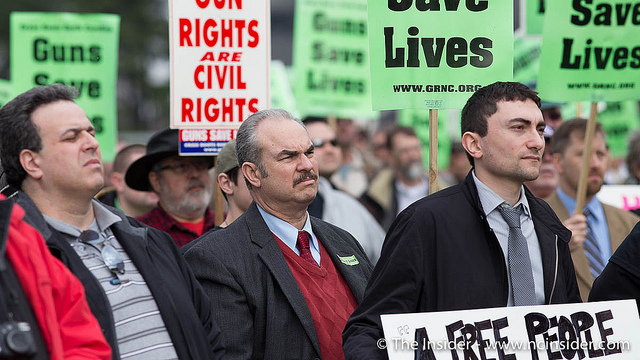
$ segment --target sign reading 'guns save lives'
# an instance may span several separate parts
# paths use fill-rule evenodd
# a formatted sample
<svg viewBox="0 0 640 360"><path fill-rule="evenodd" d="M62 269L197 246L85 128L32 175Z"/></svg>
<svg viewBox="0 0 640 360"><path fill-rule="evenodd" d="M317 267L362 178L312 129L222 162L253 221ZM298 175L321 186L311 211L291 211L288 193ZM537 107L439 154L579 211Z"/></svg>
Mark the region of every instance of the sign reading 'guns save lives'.
<svg viewBox="0 0 640 360"><path fill-rule="evenodd" d="M640 99L640 2L629 0L614 1L610 0L575 0L571 1L549 1L546 6L538 90L544 97L558 101L612 101Z"/></svg>
<svg viewBox="0 0 640 360"><path fill-rule="evenodd" d="M117 140L117 111L116 90L118 49L120 16L111 14L86 14L30 12L13 12L10 17L11 59L11 83L13 94L17 95L36 86L58 83L75 87L78 91L76 102L85 112L96 130L96 138L100 144L103 159L106 163L114 160Z"/></svg>
<svg viewBox="0 0 640 360"><path fill-rule="evenodd" d="M373 110L412 108L425 108L434 109L461 108L471 94L480 87L499 80L507 81L512 79L513 43L513 0L368 0L370 63Z"/></svg>
<svg viewBox="0 0 640 360"><path fill-rule="evenodd" d="M378 116L371 109L369 59L368 60L367 0L297 0L295 4L294 40L293 44L294 92L298 108L303 116L307 115L368 118Z"/></svg>

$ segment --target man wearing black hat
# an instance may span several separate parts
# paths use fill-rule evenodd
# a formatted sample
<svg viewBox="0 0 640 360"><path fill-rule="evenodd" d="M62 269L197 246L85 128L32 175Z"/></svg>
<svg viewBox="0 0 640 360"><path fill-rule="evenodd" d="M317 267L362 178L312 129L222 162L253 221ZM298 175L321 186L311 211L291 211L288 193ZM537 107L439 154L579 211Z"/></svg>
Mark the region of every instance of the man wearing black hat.
<svg viewBox="0 0 640 360"><path fill-rule="evenodd" d="M159 199L158 206L146 214L136 218L138 220L152 227L169 233L180 248L214 227L214 214L208 207L212 194L212 183L208 171L214 165L214 158L207 156L193 156L183 157L179 156L179 131L166 128L158 132L151 137L147 145L147 154L130 165L125 176L126 183L135 190L146 191L152 190L158 194Z"/></svg>
<svg viewBox="0 0 640 360"><path fill-rule="evenodd" d="M0 155L8 184L19 190L12 197L26 212L24 219L42 234L51 252L62 261L83 284L89 305L113 351L113 359L222 359L224 352L219 328L212 319L210 302L168 234L142 225L119 210L102 204L93 197L105 185L100 147L95 137L96 131L83 110L73 102L78 93L72 88L61 85L48 85L34 88L20 95L0 109Z"/></svg>
<svg viewBox="0 0 640 360"><path fill-rule="evenodd" d="M236 141L235 139L228 142L220 151L217 157L216 172L218 183L222 193L228 205L228 210L224 222L218 226L216 226L211 230L218 230L228 226L243 214L251 204L253 200L246 184L243 174L239 167L236 150ZM180 248L181 253L183 254L205 237L201 237Z"/></svg>

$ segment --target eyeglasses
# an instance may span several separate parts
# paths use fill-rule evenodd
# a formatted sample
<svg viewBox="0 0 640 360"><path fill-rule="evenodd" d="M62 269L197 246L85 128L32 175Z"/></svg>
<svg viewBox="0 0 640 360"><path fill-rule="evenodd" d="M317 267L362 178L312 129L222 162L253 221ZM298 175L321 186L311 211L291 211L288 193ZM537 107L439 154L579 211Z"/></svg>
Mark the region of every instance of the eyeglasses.
<svg viewBox="0 0 640 360"><path fill-rule="evenodd" d="M100 251L102 256L102 259L105 265L112 273L117 278L110 281L112 285L116 285L129 281L127 280L122 280L118 277L125 273L124 261L116 249L108 240L103 238L98 232L91 230L85 230L79 235L78 240ZM101 251L98 247L99 243L105 243Z"/></svg>
<svg viewBox="0 0 640 360"><path fill-rule="evenodd" d="M209 169L209 162L204 159L195 159L190 161L186 160L179 161L175 162L159 167L157 171L171 170L177 174L185 174L194 169L197 171L204 171Z"/></svg>
<svg viewBox="0 0 640 360"><path fill-rule="evenodd" d="M324 141L326 140L319 138L315 138L317 139L313 139L312 142L315 148L321 148L325 146L326 144L330 144L335 147L339 146L338 145L338 141L335 138L330 140Z"/></svg>

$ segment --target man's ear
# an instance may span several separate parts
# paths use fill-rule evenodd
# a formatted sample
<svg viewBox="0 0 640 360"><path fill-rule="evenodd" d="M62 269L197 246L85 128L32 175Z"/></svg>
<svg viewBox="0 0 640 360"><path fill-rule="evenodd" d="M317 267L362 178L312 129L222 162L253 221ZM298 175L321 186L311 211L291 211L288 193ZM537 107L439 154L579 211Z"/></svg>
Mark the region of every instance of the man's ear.
<svg viewBox="0 0 640 360"><path fill-rule="evenodd" d="M155 172L151 171L148 175L148 179L153 191L157 194L159 194L161 189L160 182L160 175Z"/></svg>
<svg viewBox="0 0 640 360"><path fill-rule="evenodd" d="M563 158L562 154L558 153L554 153L556 154L552 154L552 160L554 167L558 173L560 175L564 173L563 164Z"/></svg>
<svg viewBox="0 0 640 360"><path fill-rule="evenodd" d="M228 195L233 195L233 187L231 186L232 182L229 176L230 175L224 174L226 173L222 173L218 175L218 183L220 188L222 192L226 193Z"/></svg>
<svg viewBox="0 0 640 360"><path fill-rule="evenodd" d="M125 181L124 176L124 174L116 172L112 172L109 178L109 180L112 185L116 191L116 192L120 192L124 190Z"/></svg>
<svg viewBox="0 0 640 360"><path fill-rule="evenodd" d="M259 188L261 185L262 174L260 172L256 164L249 162L244 162L241 167L242 172L245 178L253 187Z"/></svg>
<svg viewBox="0 0 640 360"><path fill-rule="evenodd" d="M20 152L19 159L21 164L27 175L35 179L39 179L43 177L43 171L41 168L41 158L37 152L28 149L24 149Z"/></svg>
<svg viewBox="0 0 640 360"><path fill-rule="evenodd" d="M467 131L463 135L461 141L464 148L467 152L469 154L475 159L480 159L483 155L482 147L480 143L481 137L476 133Z"/></svg>

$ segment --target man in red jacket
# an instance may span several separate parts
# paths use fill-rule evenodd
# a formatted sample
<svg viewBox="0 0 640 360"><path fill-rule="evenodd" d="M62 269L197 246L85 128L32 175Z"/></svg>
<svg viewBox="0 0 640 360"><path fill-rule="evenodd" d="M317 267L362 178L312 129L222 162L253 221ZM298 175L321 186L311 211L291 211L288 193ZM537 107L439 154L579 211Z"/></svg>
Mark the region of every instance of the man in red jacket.
<svg viewBox="0 0 640 360"><path fill-rule="evenodd" d="M84 294L84 288L76 277L58 260L50 254L40 233L23 220L24 210L0 194L0 243L6 242L6 259L3 253L0 274L1 289L3 297L0 301L5 303L7 313L0 315L21 322L21 328L26 323L30 325L34 345L30 350L35 352L35 359L43 358L56 359L111 359L112 351L104 337L97 321L91 312ZM31 311L19 301L21 297L26 299L30 305ZM21 286L9 286L15 278ZM5 266L5 259L9 260L9 266Z"/></svg>

